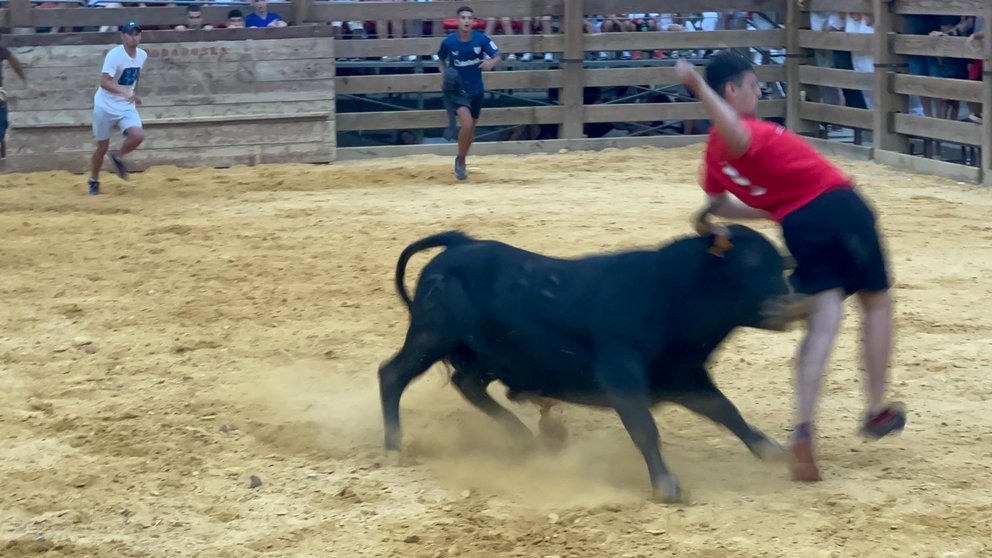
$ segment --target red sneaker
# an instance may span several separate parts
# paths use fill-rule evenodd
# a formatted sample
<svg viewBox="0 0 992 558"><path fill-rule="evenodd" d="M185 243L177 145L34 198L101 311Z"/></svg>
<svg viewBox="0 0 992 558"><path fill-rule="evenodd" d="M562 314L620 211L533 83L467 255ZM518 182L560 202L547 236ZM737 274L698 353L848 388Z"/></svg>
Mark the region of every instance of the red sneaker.
<svg viewBox="0 0 992 558"><path fill-rule="evenodd" d="M879 439L890 434L898 434L904 429L906 422L906 414L904 405L901 403L892 403L887 406L880 412L867 418L861 430L862 435L870 438Z"/></svg>

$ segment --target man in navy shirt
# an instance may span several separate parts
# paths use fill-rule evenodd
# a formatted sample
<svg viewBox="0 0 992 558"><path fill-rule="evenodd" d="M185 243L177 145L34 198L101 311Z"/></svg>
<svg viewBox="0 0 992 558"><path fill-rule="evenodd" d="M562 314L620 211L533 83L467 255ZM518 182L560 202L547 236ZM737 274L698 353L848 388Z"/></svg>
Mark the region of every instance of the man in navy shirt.
<svg viewBox="0 0 992 558"><path fill-rule="evenodd" d="M255 27L286 27L287 23L277 14L269 13L267 7L267 0L251 0L254 12L244 18L245 26L250 28Z"/></svg>
<svg viewBox="0 0 992 558"><path fill-rule="evenodd" d="M448 100L454 104L460 129L458 136L458 155L455 160L454 170L457 179L462 180L467 178L466 157L474 138L474 131L481 112L484 89L482 70L491 70L501 61L496 44L485 34L472 28L475 18L472 8L463 5L457 10L458 24L458 32L449 35L443 40L437 53L439 69L444 80L443 90Z"/></svg>

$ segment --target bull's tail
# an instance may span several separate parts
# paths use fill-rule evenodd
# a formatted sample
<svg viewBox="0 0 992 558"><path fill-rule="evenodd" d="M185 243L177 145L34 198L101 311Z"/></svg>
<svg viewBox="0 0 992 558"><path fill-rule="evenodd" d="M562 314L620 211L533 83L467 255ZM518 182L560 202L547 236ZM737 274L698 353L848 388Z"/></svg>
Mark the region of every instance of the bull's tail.
<svg viewBox="0 0 992 558"><path fill-rule="evenodd" d="M476 241L460 231L447 231L424 238L411 244L403 250L398 260L395 277L395 283L398 294L409 310L412 304L412 299L404 284L406 268L409 260L417 253L429 249L439 247L447 248Z"/></svg>

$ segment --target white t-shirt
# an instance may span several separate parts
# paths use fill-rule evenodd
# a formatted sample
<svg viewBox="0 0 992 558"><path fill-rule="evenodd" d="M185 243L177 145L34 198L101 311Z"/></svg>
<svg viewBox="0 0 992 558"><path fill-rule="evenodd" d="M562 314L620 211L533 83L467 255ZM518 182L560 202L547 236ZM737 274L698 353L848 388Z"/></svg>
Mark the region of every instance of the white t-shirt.
<svg viewBox="0 0 992 558"><path fill-rule="evenodd" d="M123 86L132 91L137 81L142 67L147 57L147 52L140 48L136 48L136 54L134 58L129 56L122 45L118 45L109 51L105 58L101 74L109 74L117 84ZM126 98L106 90L99 86L94 97L94 103L111 112L118 113L126 110L133 106Z"/></svg>

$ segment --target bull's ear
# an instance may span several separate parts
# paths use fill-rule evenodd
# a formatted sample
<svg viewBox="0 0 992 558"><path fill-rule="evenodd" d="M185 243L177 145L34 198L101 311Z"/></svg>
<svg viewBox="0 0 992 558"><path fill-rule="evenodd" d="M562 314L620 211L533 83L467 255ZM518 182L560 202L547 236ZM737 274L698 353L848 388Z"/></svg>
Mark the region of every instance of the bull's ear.
<svg viewBox="0 0 992 558"><path fill-rule="evenodd" d="M791 271L795 269L797 265L796 259L792 255L788 254L782 254L783 264L786 271Z"/></svg>

